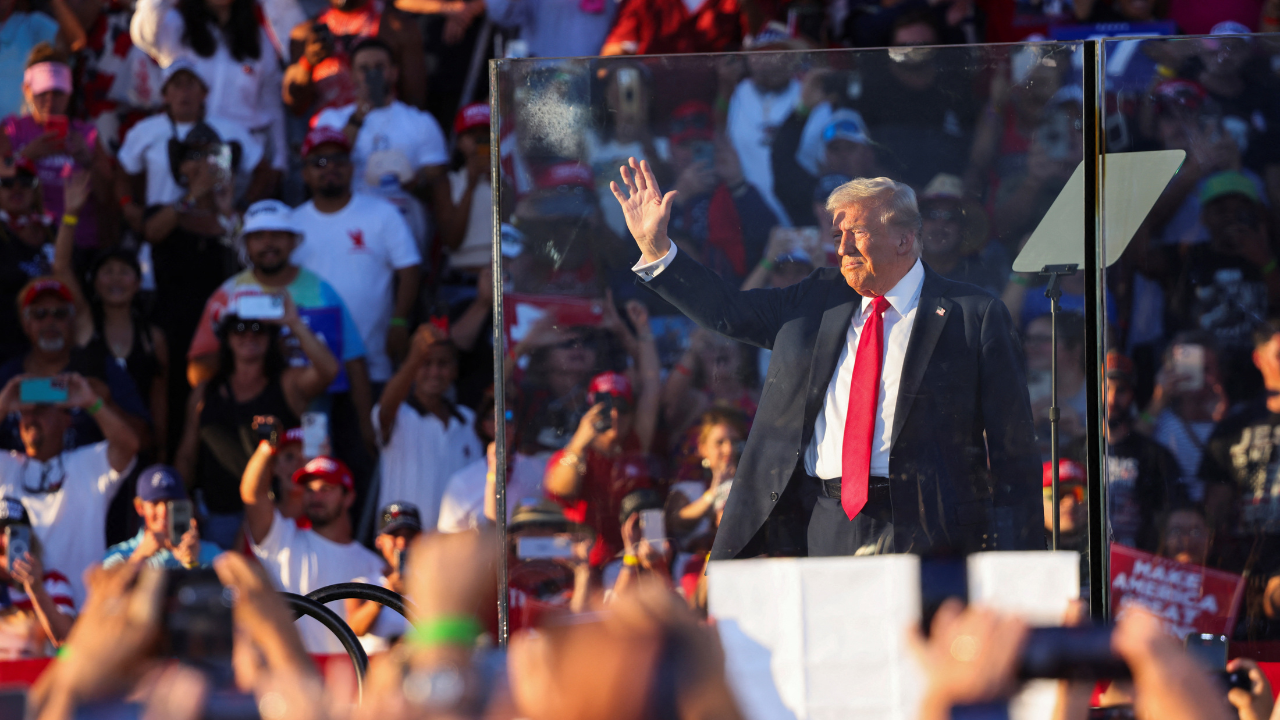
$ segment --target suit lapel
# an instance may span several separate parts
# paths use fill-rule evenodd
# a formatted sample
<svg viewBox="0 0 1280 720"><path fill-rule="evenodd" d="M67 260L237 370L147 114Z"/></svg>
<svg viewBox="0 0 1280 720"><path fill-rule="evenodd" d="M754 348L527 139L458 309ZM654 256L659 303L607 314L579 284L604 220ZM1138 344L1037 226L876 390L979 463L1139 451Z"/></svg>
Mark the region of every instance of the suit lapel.
<svg viewBox="0 0 1280 720"><path fill-rule="evenodd" d="M841 276L836 278L828 294L827 308L823 314L813 349L805 409L804 431L806 436L812 430L842 350L847 342L848 331L855 311L861 308L862 297L852 290Z"/></svg>
<svg viewBox="0 0 1280 720"><path fill-rule="evenodd" d="M915 398L919 393L919 388L937 342L953 308L951 301L941 295L939 284L939 276L925 264L925 277L903 365L891 437L891 448L895 445Z"/></svg>

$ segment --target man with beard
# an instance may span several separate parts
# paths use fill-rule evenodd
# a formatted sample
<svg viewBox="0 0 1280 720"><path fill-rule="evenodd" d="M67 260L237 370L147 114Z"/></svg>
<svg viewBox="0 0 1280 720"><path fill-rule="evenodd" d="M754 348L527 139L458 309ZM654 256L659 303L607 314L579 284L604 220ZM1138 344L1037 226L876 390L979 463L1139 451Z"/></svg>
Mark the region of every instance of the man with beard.
<svg viewBox="0 0 1280 720"><path fill-rule="evenodd" d="M252 551L282 591L305 594L333 584L384 575L384 562L381 557L354 541L349 511L355 500L354 480L348 467L338 459L323 456L313 459L295 473L292 481L303 488L304 515L311 523L311 529L299 529L297 524L282 517L270 498L274 448L269 441L263 440L247 465L241 481L241 496L245 506L245 528L249 534ZM301 618L296 625L309 653L317 654L340 654L345 652L335 635L312 618ZM328 604L329 608L345 619L345 603L337 601Z"/></svg>
<svg viewBox="0 0 1280 720"><path fill-rule="evenodd" d="M309 133L301 149L304 162L303 179L314 197L295 211L292 219L305 240L293 253L292 260L332 284L350 311L366 348L370 380L379 387L391 378L393 366L403 360L408 350L410 316L418 294L421 258L411 232L394 205L380 198L352 191L353 166L350 143L344 133L328 128L317 128Z"/></svg>
<svg viewBox="0 0 1280 720"><path fill-rule="evenodd" d="M293 210L278 200L264 200L251 205L244 215L243 242L251 267L228 279L207 301L188 354L187 376L192 386L208 381L216 373L219 344L217 327L224 313L242 296L287 291L312 330L324 337L334 355L342 361L344 369L329 389L334 401L354 405L359 435L367 447L374 447L371 417L372 399L365 359L365 348L356 325L337 291L314 273L290 262L290 255L302 241L302 236L293 219ZM341 417L350 419L351 413L340 412L341 405L334 405L331 422ZM330 429L338 452L341 423L335 423ZM290 361L299 360L296 344L291 346L285 338Z"/></svg>
<svg viewBox="0 0 1280 720"><path fill-rule="evenodd" d="M116 411L146 447L150 441L150 417L130 375L113 361L84 349L74 347L75 309L70 288L54 277L39 277L27 283L16 296L16 304L23 333L29 341L30 349L0 366L0 386L17 376L52 378L68 372L80 374L88 380L94 392ZM68 450L104 440L99 424L89 415L73 407L69 409L70 426L63 439ZM23 446L17 416L0 416L0 450L22 451Z"/></svg>

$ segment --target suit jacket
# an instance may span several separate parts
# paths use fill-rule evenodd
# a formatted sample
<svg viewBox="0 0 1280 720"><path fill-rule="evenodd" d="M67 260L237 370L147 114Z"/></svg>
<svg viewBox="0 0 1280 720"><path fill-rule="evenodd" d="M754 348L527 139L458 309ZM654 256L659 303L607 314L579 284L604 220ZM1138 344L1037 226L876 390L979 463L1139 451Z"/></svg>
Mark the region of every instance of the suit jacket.
<svg viewBox="0 0 1280 720"><path fill-rule="evenodd" d="M920 554L965 553L988 549L1044 550L1041 465L1035 440L1021 347L1008 310L1001 301L977 286L947 280L925 265L925 278L904 361L892 432L889 466L895 549ZM816 482L792 482L793 475L803 478L803 459L854 314L864 300L846 282L837 268L822 268L789 288L739 291L683 252L661 273L645 284L702 326L736 340L773 350L759 407L738 466L738 472L711 554L713 560L768 554L804 554L804 529L818 490Z"/></svg>

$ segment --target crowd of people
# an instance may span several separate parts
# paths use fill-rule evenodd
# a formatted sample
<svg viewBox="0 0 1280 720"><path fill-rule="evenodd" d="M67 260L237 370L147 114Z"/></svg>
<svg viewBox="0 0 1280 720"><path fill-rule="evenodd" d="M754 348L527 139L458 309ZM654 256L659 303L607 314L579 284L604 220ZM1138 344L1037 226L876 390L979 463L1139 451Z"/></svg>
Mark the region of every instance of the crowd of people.
<svg viewBox="0 0 1280 720"><path fill-rule="evenodd" d="M1107 538L1116 544L1248 577L1235 637L1280 640L1279 479L1280 285L1278 241L1280 46L1255 32L1280 29L1277 2L931 2L586 0L346 0L323 7L293 0L146 0L102 5L53 0L39 6L0 2L0 129L0 413L0 521L8 602L0 606L0 658L50 656L75 633L77 613L93 608L85 573L202 568L226 551L253 558L276 588L298 593L357 579L404 593L410 548L419 534L467 534L497 522L500 479L508 515L511 625L516 630L660 583L706 613L706 558L770 369L770 349L741 346L693 325L634 281L635 248L610 185L630 156L647 161L676 198L669 234L680 249L746 290L789 287L836 260L825 198L849 178L889 176L913 186L920 203L923 258L939 274L983 287L1008 305L1023 347L1048 493L1050 366L1056 359L1062 442L1061 546L1085 551L1087 384L1084 275L1065 277L1055 358L1042 277L1011 266L1083 156L1084 95L1077 46L1067 41L1001 47L974 42L1065 37L1093 22L1208 37L1109 42L1104 91L1108 151L1185 150L1187 160L1105 282ZM332 603L373 653L390 648L409 628L374 602ZM491 35L505 57L624 56L500 65L494 118L469 60L489 56ZM306 619L298 627L307 652L341 653L336 637ZM503 275L491 276L496 198ZM493 335L495 289L506 299L497 345ZM499 177L490 177L490 133L498 136ZM745 54L659 58L652 54L729 51ZM841 53L777 52L888 46Z"/></svg>

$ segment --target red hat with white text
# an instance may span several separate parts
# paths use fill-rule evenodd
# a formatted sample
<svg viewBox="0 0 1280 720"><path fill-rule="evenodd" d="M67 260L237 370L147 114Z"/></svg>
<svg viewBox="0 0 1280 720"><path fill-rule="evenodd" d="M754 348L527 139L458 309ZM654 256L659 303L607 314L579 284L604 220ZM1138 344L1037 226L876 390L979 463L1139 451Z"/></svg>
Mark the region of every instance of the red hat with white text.
<svg viewBox="0 0 1280 720"><path fill-rule="evenodd" d="M342 461L335 458L321 456L313 459L294 473L292 480L297 485L313 479L319 479L331 484L338 485L349 491L354 491L354 483L351 471Z"/></svg>

